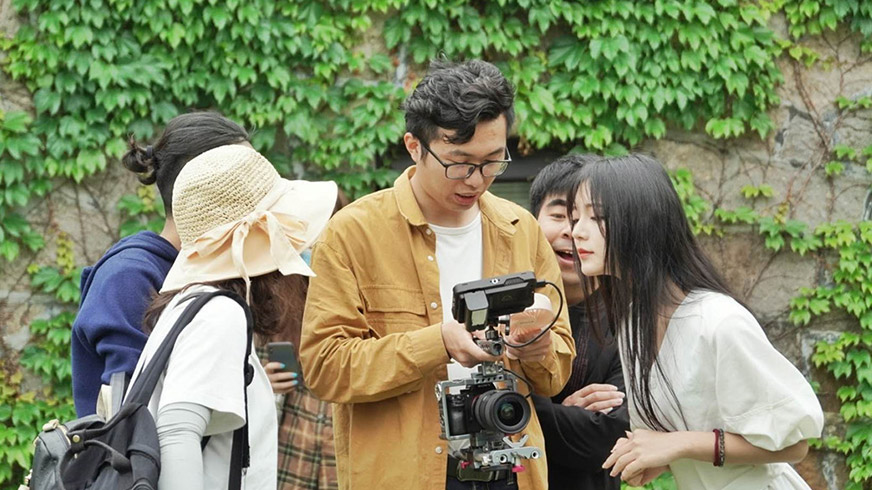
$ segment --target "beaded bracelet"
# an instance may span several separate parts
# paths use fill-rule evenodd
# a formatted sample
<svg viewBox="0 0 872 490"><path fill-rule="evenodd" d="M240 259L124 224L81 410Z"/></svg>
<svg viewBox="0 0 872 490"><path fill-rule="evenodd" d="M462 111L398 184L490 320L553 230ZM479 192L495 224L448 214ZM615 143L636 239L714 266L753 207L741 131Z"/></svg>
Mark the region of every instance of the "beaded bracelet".
<svg viewBox="0 0 872 490"><path fill-rule="evenodd" d="M714 429L715 437L713 460L713 466L720 467L724 466L725 460L725 432L721 429Z"/></svg>

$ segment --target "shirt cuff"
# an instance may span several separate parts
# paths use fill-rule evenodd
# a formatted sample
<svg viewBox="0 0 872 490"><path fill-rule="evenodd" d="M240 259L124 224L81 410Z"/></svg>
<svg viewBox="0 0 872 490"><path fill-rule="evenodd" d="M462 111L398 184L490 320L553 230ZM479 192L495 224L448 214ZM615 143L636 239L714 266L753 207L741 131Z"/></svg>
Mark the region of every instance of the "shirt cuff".
<svg viewBox="0 0 872 490"><path fill-rule="evenodd" d="M410 342L414 361L419 372L423 375L427 374L441 366L447 364L450 360L442 338L441 324L435 324L414 331L408 332L407 336Z"/></svg>
<svg viewBox="0 0 872 490"><path fill-rule="evenodd" d="M530 372L555 374L558 370L558 354L555 349L543 359L540 361L529 361L523 360L519 361L522 365L525 371Z"/></svg>
<svg viewBox="0 0 872 490"><path fill-rule="evenodd" d="M530 371L539 373L544 372L554 374L559 371L559 358L561 353L557 343L562 341L561 336L548 332L552 337L551 351L540 361L534 361L520 360L521 363L525 371ZM571 353L567 352L565 354L571 355Z"/></svg>

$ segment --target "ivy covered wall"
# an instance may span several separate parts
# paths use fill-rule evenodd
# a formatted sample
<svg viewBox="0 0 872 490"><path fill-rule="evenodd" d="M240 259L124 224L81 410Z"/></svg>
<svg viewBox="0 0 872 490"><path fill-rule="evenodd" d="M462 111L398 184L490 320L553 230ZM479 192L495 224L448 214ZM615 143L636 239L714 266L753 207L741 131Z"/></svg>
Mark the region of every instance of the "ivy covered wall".
<svg viewBox="0 0 872 490"><path fill-rule="evenodd" d="M679 0L578 2L555 0L301 0L276 2L269 0L18 0L0 3L3 69L0 90L0 468L0 488L16 488L36 430L46 419L70 417L68 345L80 267L95 261L113 240L144 227L160 228L162 211L152 188L138 187L117 163L127 133L149 141L167 120L190 109L214 108L255 130L254 142L285 174L335 179L354 196L389 184L396 172L384 166L403 131L400 102L424 72L427 60L443 53L451 59L481 57L497 63L516 85L520 150L528 154L542 148L618 153L637 147L656 154L673 172L692 222L737 289L761 317L771 339L815 381L828 415L827 436L801 469L816 489L859 488L872 477L872 232L869 192L872 164L872 4L859 0Z"/></svg>

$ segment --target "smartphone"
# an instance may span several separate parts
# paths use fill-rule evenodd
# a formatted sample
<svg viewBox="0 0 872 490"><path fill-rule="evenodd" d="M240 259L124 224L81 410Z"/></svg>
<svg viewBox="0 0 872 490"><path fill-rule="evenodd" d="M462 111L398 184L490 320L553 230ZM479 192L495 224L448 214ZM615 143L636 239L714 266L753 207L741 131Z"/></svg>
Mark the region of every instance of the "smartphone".
<svg viewBox="0 0 872 490"><path fill-rule="evenodd" d="M296 372L297 376L298 386L303 386L303 378L300 364L295 352L294 344L290 342L271 342L266 345L268 358L269 362L279 362L285 365L284 371Z"/></svg>

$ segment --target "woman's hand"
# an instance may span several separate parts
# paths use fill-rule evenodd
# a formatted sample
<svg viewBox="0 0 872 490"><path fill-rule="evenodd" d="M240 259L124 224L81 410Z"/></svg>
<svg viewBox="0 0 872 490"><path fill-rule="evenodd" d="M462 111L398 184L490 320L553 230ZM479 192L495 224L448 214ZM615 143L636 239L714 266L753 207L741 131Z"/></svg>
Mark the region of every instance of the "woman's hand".
<svg viewBox="0 0 872 490"><path fill-rule="evenodd" d="M682 439L682 432L658 432L642 429L638 429L632 432L627 432L627 438L620 438L612 449L612 453L603 464L604 469L612 468L610 475L615 476L620 475L622 480L637 485L641 480L646 483L664 471L671 462L681 457Z"/></svg>
<svg viewBox="0 0 872 490"><path fill-rule="evenodd" d="M598 411L604 413L608 413L622 404L625 396L616 386L608 384L589 384L568 396L563 400L562 405L567 406L576 406L593 412Z"/></svg>
<svg viewBox="0 0 872 490"><path fill-rule="evenodd" d="M710 432L692 431L660 432L638 429L632 432L627 432L627 437L619 439L613 448L612 453L604 463L602 468L612 468L611 475L616 476L620 474L622 480L637 485L640 481L645 482L662 472L661 467L669 465L675 460L683 458L712 463L714 434ZM807 454L808 444L805 440L774 452L754 446L739 434L725 433L725 464L750 464L755 465L779 462L795 462L800 460Z"/></svg>
<svg viewBox="0 0 872 490"><path fill-rule="evenodd" d="M284 371L286 366L282 363L278 362L268 362L264 364L264 368L268 376L273 392L277 394L285 394L295 389L298 384L296 372Z"/></svg>
<svg viewBox="0 0 872 490"><path fill-rule="evenodd" d="M661 467L649 468L644 470L635 477L626 481L627 484L633 487L641 487L648 484L670 468L667 466L659 466Z"/></svg>

